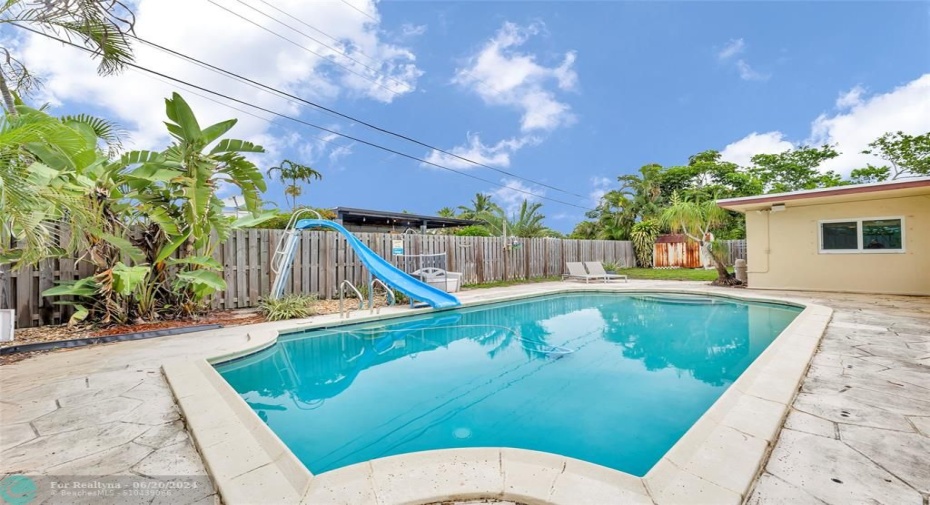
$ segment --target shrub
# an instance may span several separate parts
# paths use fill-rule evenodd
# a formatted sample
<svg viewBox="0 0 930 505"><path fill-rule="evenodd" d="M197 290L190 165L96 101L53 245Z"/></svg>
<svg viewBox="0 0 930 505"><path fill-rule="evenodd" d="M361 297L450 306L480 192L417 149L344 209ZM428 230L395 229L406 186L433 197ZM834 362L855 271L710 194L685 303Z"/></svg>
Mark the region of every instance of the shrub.
<svg viewBox="0 0 930 505"><path fill-rule="evenodd" d="M263 300L260 306L260 310L267 320L272 321L277 321L296 318L304 318L316 314L313 305L317 298L316 296L309 295L288 295L278 299L269 299Z"/></svg>
<svg viewBox="0 0 930 505"><path fill-rule="evenodd" d="M631 230L631 238L636 260L640 267L645 268L652 268L653 248L660 231L660 225L654 220L648 219L639 222L634 225Z"/></svg>
<svg viewBox="0 0 930 505"><path fill-rule="evenodd" d="M486 237L493 236L490 232L486 227L478 225L471 225L459 229L454 232L454 235L459 236Z"/></svg>
<svg viewBox="0 0 930 505"><path fill-rule="evenodd" d="M620 267L618 264L609 262L605 262L601 264L607 272L616 272L618 271Z"/></svg>
<svg viewBox="0 0 930 505"><path fill-rule="evenodd" d="M285 229L292 215L292 212L283 212L254 226L254 228L267 229ZM323 219L335 219L335 213L330 209L313 208L319 213ZM301 219L312 219L316 217L311 213L305 213L301 215Z"/></svg>

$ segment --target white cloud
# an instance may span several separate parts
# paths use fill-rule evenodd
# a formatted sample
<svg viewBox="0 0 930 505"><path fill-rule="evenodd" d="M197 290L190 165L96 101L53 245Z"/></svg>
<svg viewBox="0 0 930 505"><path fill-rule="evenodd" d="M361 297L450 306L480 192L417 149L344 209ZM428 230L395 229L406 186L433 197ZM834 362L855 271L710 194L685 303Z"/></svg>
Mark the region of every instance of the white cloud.
<svg viewBox="0 0 930 505"><path fill-rule="evenodd" d="M578 78L574 68L575 52L566 52L561 63L556 66L550 67L538 63L536 55L517 51L531 37L538 34L544 27L539 23L523 26L507 22L468 62L464 68L458 70L453 81L477 93L488 104L509 106L522 111L521 127L522 131L543 130L547 131L574 123L576 119L569 105L559 100L554 90L550 88L553 83L559 91L576 90Z"/></svg>
<svg viewBox="0 0 930 505"><path fill-rule="evenodd" d="M596 176L591 178L591 183L593 187L592 191L589 194L593 206L597 206L605 194L612 189L611 186L613 186L615 181L605 177Z"/></svg>
<svg viewBox="0 0 930 505"><path fill-rule="evenodd" d="M737 39L732 39L716 54L719 61L728 63L732 61L741 79L749 81L763 81L769 79L770 75L759 72L752 67L745 58L740 58L733 61L734 57L745 53L746 49L746 45L744 39L741 38Z"/></svg>
<svg viewBox="0 0 930 505"><path fill-rule="evenodd" d="M930 131L930 72L886 93L865 97L865 90L859 87L842 94L836 104L839 110L832 114L823 113L812 122L810 137L796 144L821 145L835 145L841 155L822 164L821 171L834 170L846 176L851 170L869 165L883 165L884 161L874 156L860 153L875 139L887 132L902 131L909 134L922 134ZM721 153L723 159L745 166L753 154L781 152L795 146L781 132L774 131L761 134L755 132L726 146Z"/></svg>
<svg viewBox="0 0 930 505"><path fill-rule="evenodd" d="M383 41L378 23L339 2L306 2L287 0L276 2L277 8L321 28L340 42L325 41L330 45L375 69L370 70L297 33L289 32L288 37L324 56L317 57L207 2L178 0L141 0L136 7L136 32L138 36L264 83L313 100L332 101L343 96L365 98L387 103L413 90L422 71L416 67L414 54L410 50ZM157 81L138 71L129 71L117 76L98 77L95 63L87 54L32 34L22 36L22 57L33 70L45 78L45 97L52 103L70 103L79 109L91 105L103 109L132 132L132 148L162 148L167 139L162 121L164 116L163 98L176 89L189 101L204 125L231 117L240 117L240 122L230 135L251 140L268 130L266 122L196 96L181 86ZM137 64L241 99L246 102L289 114L297 114L301 111L296 103L266 93L201 68L137 42L133 45ZM239 4L225 0L220 3L274 32L283 31L282 27ZM374 0L363 0L360 9L378 14ZM256 8L287 21L284 17L260 3L250 2ZM331 62L336 61L355 72L369 77L371 82ZM250 111L244 104L235 106Z"/></svg>
<svg viewBox="0 0 930 505"><path fill-rule="evenodd" d="M770 75L761 73L755 70L744 60L742 58L736 62L736 66L739 72L740 78L744 80L760 80L760 81L769 79Z"/></svg>
<svg viewBox="0 0 930 505"><path fill-rule="evenodd" d="M525 184L519 180L506 178L501 180L503 186L490 191L492 198L509 214L513 214L518 211L524 200L531 202L540 200L539 196L545 196L545 190L537 187Z"/></svg>
<svg viewBox="0 0 930 505"><path fill-rule="evenodd" d="M467 134L467 144L461 146L457 146L447 151L454 154L489 166L500 167L509 167L511 162L511 155L526 145L531 145L539 142L538 138L530 136L502 140L493 145L485 145L478 134ZM455 169L465 169L478 168L477 166L454 156L433 150L425 159L429 162Z"/></svg>
<svg viewBox="0 0 930 505"><path fill-rule="evenodd" d="M420 36L426 33L427 29L427 25L414 25L410 23L404 23L401 27L401 32L404 37L415 37Z"/></svg>
<svg viewBox="0 0 930 505"><path fill-rule="evenodd" d="M726 146L721 152L721 159L742 166L749 166L751 163L751 158L757 154L777 154L786 151L795 147L792 143L785 139L783 133L774 130L773 132L761 133L754 132L741 139Z"/></svg>
<svg viewBox="0 0 930 505"><path fill-rule="evenodd" d="M718 58L722 60L726 60L738 54L742 53L745 47L744 39L740 38L741 39L731 39L727 44L718 54Z"/></svg>
<svg viewBox="0 0 930 505"><path fill-rule="evenodd" d="M862 102L862 97L865 93L865 89L858 85L848 91L839 94L835 104L837 109L848 109L861 104Z"/></svg>
<svg viewBox="0 0 930 505"><path fill-rule="evenodd" d="M886 162L874 156L860 153L875 139L887 132L902 131L909 134L922 134L930 131L930 72L906 84L886 93L860 98L858 102L832 115L822 114L813 121L811 128L811 136L806 142L817 145L824 144L837 144L837 150L843 153L838 157L822 164L822 170L833 170L846 174L853 169L863 167L867 164L881 165Z"/></svg>

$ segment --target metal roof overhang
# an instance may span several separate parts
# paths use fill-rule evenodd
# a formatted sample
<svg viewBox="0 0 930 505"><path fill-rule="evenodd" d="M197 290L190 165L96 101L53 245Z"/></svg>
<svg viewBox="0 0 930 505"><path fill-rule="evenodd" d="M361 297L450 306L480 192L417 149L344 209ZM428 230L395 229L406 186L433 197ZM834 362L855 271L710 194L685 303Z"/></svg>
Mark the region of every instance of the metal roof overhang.
<svg viewBox="0 0 930 505"><path fill-rule="evenodd" d="M337 219L342 220L343 224L382 226L420 227L425 224L427 228L437 228L460 227L478 224L477 221L463 219L392 212L373 210L342 207L333 209Z"/></svg>

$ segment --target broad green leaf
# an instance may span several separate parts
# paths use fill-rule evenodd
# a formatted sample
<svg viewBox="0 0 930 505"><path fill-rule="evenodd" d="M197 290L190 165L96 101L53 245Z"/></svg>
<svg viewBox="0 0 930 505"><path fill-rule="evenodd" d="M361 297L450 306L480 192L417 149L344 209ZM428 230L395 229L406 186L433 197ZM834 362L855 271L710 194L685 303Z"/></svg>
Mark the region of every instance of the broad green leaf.
<svg viewBox="0 0 930 505"><path fill-rule="evenodd" d="M157 206L152 206L146 205L143 212L149 219L158 225L167 236L175 236L180 234L180 232L177 224L165 208Z"/></svg>
<svg viewBox="0 0 930 505"><path fill-rule="evenodd" d="M41 293L42 297L65 296L92 297L96 295L98 290L98 286L95 280L91 276L77 281L64 281L53 287L46 290Z"/></svg>
<svg viewBox="0 0 930 505"><path fill-rule="evenodd" d="M162 164L146 163L127 173L127 177L146 180L152 182L167 182L178 177L184 176L182 171L166 168Z"/></svg>
<svg viewBox="0 0 930 505"><path fill-rule="evenodd" d="M119 261L111 270L113 277L113 290L117 293L123 296L130 296L146 279L150 271L148 265L128 266Z"/></svg>
<svg viewBox="0 0 930 505"><path fill-rule="evenodd" d="M211 155L220 153L231 152L247 152L260 153L265 152L263 147L250 142L236 139L222 139L210 152Z"/></svg>
<svg viewBox="0 0 930 505"><path fill-rule="evenodd" d="M212 257L202 256L193 256L191 257L176 259L170 259L166 262L170 265L194 265L207 269L222 270L222 265Z"/></svg>
<svg viewBox="0 0 930 505"><path fill-rule="evenodd" d="M160 263L164 261L174 253L188 238L190 234L186 233L175 237L161 248L155 260L155 263Z"/></svg>
<svg viewBox="0 0 930 505"><path fill-rule="evenodd" d="M237 123L238 119L232 119L220 122L203 129L203 139L206 145L211 143L226 133Z"/></svg>
<svg viewBox="0 0 930 505"><path fill-rule="evenodd" d="M265 211L258 215L252 215L244 216L235 220L231 225L231 229L250 228L276 217L279 214L275 211Z"/></svg>
<svg viewBox="0 0 930 505"><path fill-rule="evenodd" d="M203 137L201 129L192 110L185 100L179 94L175 92L170 99L166 99L166 112L169 118L179 127L178 131L172 131L173 134L180 133L183 140L190 141L201 141ZM168 129L171 130L171 124Z"/></svg>
<svg viewBox="0 0 930 505"><path fill-rule="evenodd" d="M159 163L164 161L165 157L161 153L145 150L129 151L122 155L120 159L121 163L125 165L152 163Z"/></svg>
<svg viewBox="0 0 930 505"><path fill-rule="evenodd" d="M133 245L129 240L107 233L99 233L99 237L112 245L116 246L120 251L122 253L127 255L132 260L138 262L144 261L144 255L142 251Z"/></svg>
<svg viewBox="0 0 930 505"><path fill-rule="evenodd" d="M89 310L84 306L79 304L74 304L75 311L69 320L68 325L71 326L79 322L83 321L87 318L89 314Z"/></svg>
<svg viewBox="0 0 930 505"><path fill-rule="evenodd" d="M194 271L181 272L177 274L178 278L187 282L196 290L204 292L204 288L209 288L210 292L214 292L220 290L225 290L227 286L225 280L216 273L205 270L192 270Z"/></svg>

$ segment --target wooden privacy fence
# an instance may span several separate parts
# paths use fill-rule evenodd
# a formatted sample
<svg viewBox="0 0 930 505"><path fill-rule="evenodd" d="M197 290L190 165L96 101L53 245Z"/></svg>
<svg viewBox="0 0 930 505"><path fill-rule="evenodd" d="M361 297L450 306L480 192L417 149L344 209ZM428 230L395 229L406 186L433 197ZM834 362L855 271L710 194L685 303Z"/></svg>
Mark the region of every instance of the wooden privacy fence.
<svg viewBox="0 0 930 505"><path fill-rule="evenodd" d="M519 245L506 248L504 239L499 237L462 237L439 235L406 235L356 232L355 236L375 252L403 269L403 259L392 255L392 240L403 240L405 255L446 254L447 270L463 273L463 283L468 284L507 280L517 280L562 275L567 261L603 261L626 267L636 266L631 243L624 241L594 241L539 238L516 240ZM270 292L274 274L271 270L271 259L283 230L250 229L234 231L229 238L217 248L214 257L222 266L227 289L213 297L210 304L218 309L255 307ZM302 231L286 293L314 294L323 298L334 298L342 281L347 280L358 286L367 285L368 271L340 233L321 231ZM69 259L46 260L37 268L30 267L14 273L5 281L17 314L17 327L66 322L72 312L69 306L52 304L55 300L41 297L40 293L62 280L75 280L93 274L90 265Z"/></svg>
<svg viewBox="0 0 930 505"><path fill-rule="evenodd" d="M702 262L699 243L691 240L679 239L675 236L668 236L666 240L654 243L653 260L653 267L658 268L702 268ZM728 266L732 266L737 258L747 259L746 252L746 240L722 240L727 247L727 253L724 261Z"/></svg>

